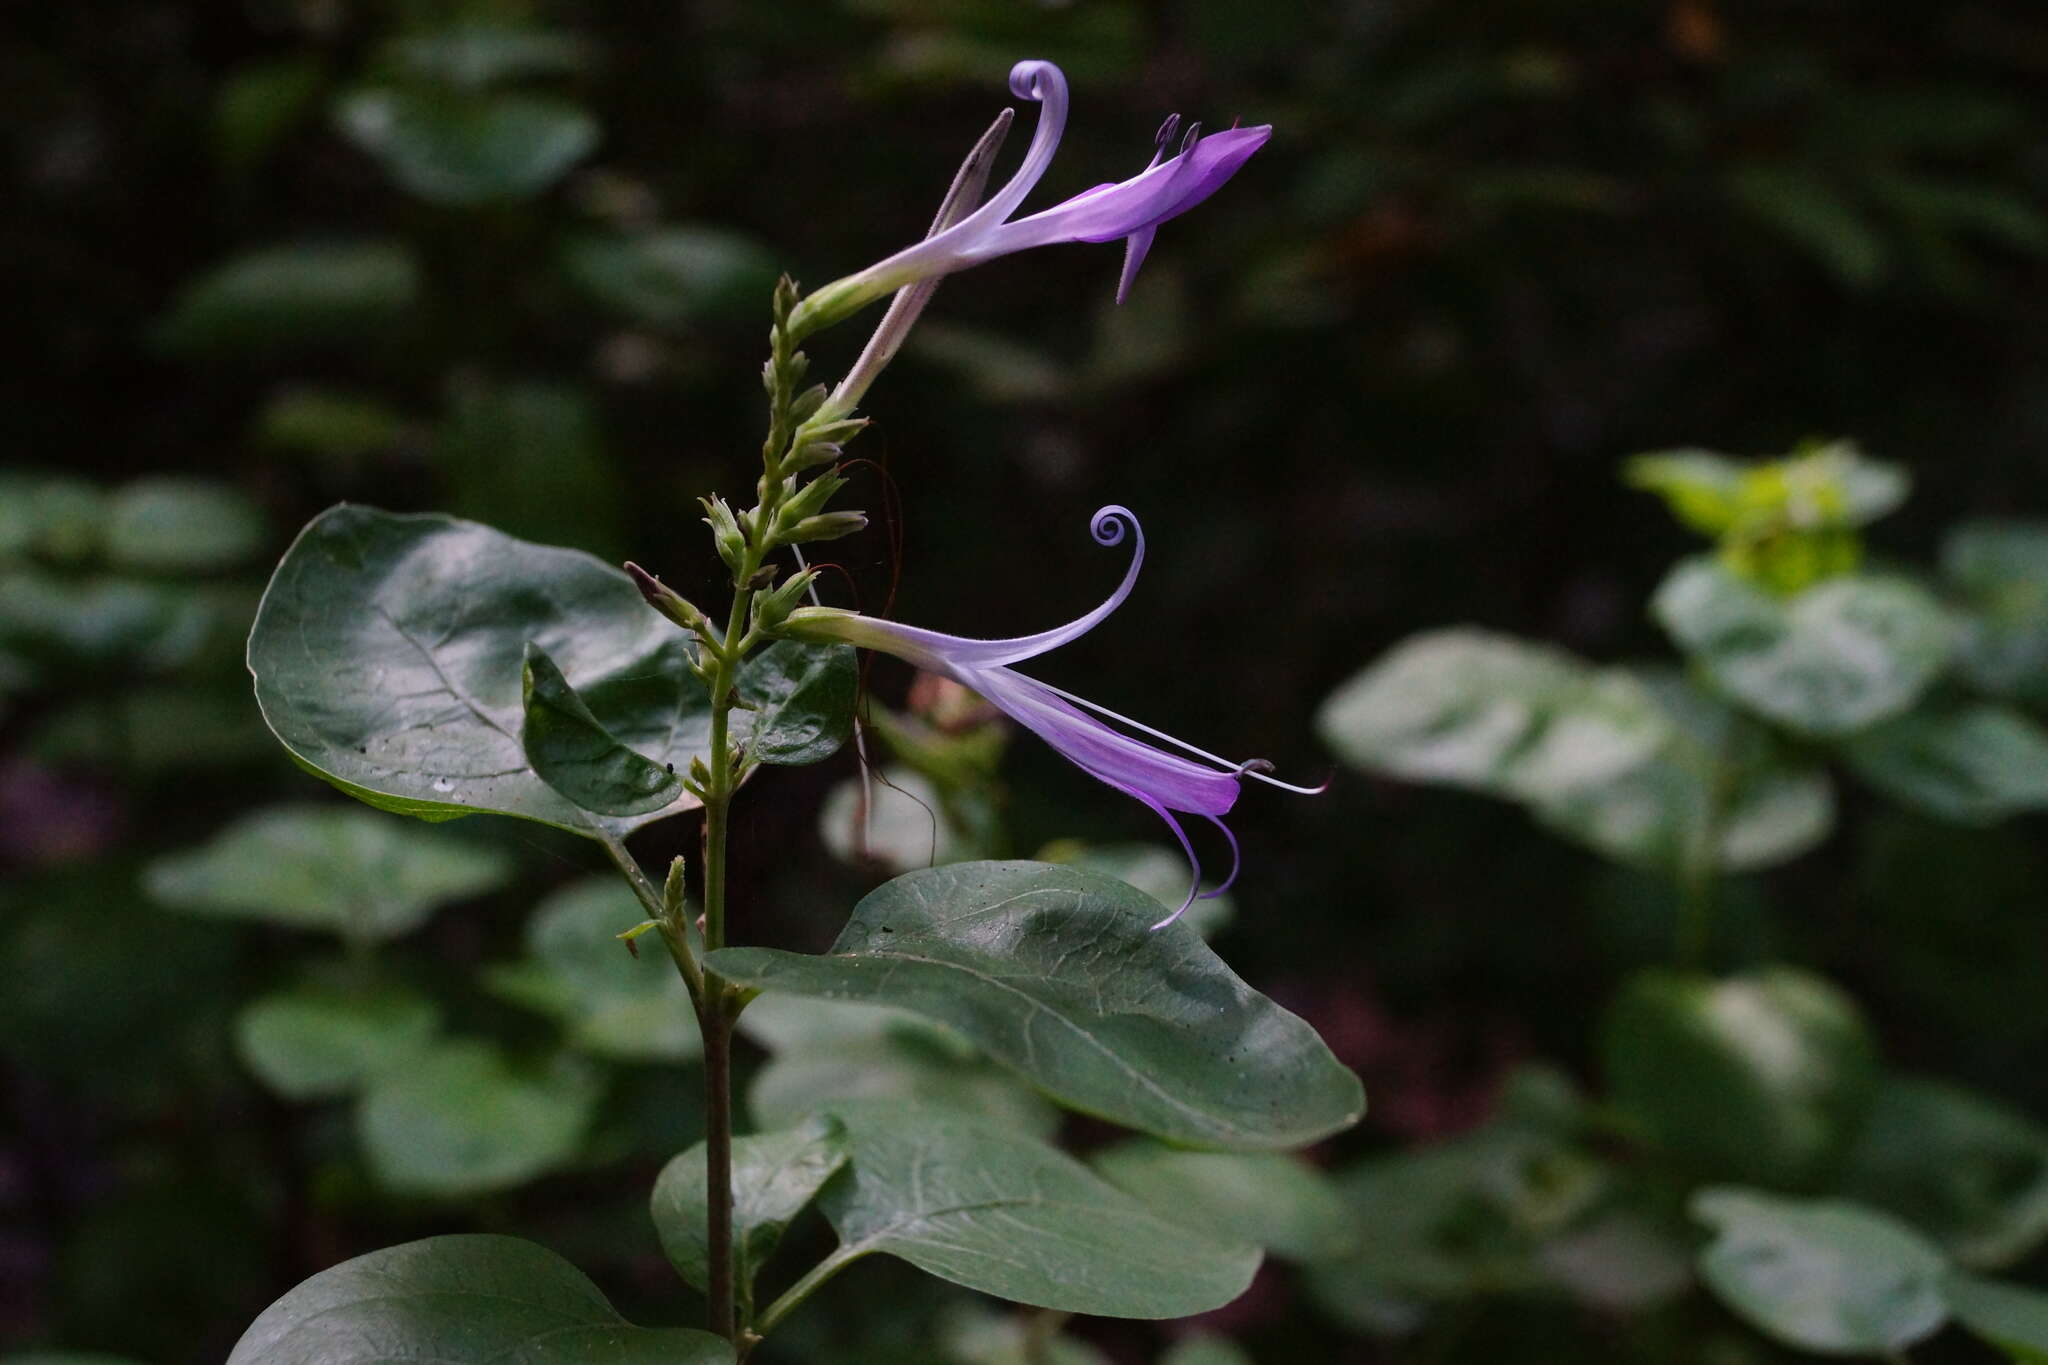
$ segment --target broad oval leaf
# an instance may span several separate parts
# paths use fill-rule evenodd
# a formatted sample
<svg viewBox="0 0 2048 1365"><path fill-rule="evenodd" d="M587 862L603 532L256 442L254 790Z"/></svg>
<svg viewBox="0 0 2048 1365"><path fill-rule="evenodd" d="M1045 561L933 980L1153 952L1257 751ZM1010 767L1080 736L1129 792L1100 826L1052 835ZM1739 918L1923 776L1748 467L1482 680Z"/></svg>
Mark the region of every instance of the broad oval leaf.
<svg viewBox="0 0 2048 1365"><path fill-rule="evenodd" d="M2048 1365L2048 1293L2007 1283L1952 1273L1942 1281L1942 1295L1954 1317L1973 1334L1995 1345L2021 1365Z"/></svg>
<svg viewBox="0 0 2048 1365"><path fill-rule="evenodd" d="M1132 1318L1175 1318L1222 1306L1247 1288L1260 1259L1257 1249L1209 1239L1155 1215L1060 1151L1007 1128L932 1105L884 1103L847 1105L833 1110L846 1126L847 1167L824 1188L819 1204L841 1239L841 1260L876 1252L894 1255L937 1277L1008 1300L1069 1312Z"/></svg>
<svg viewBox="0 0 2048 1365"><path fill-rule="evenodd" d="M2028 1118L1954 1086L1924 1078L1896 1077L1885 1080L1849 1159L1842 1185L1843 1193L1901 1216L1939 1242L1958 1262L1977 1268L1996 1268L2017 1262L2048 1236L2048 1131Z"/></svg>
<svg viewBox="0 0 2048 1365"><path fill-rule="evenodd" d="M1652 671L1643 681L1668 721L1667 742L1652 760L1606 782L1533 804L1534 815L1546 826L1616 861L1666 872L1685 869L1708 845L1710 828L1716 864L1725 871L1752 871L1794 858L1823 840L1834 825L1834 791L1824 768L1795 756L1767 728L1676 676Z"/></svg>
<svg viewBox="0 0 2048 1365"><path fill-rule="evenodd" d="M250 638L249 659L265 721L300 764L370 805L435 820L486 811L536 820L592 837L620 834L697 804L686 794L660 810L626 818L586 813L544 783L528 763L521 740L523 653L532 640L555 661L606 730L636 752L681 771L708 746L709 697L688 668L684 636L647 606L626 576L581 553L523 542L474 523L436 515L398 515L345 505L322 514L301 533L274 575ZM755 655L742 670L739 691L754 707L749 751L764 762L809 762L836 747L850 728L854 672L851 649L816 650L784 643Z"/></svg>
<svg viewBox="0 0 2048 1365"><path fill-rule="evenodd" d="M1633 677L1619 670L1596 669L1557 650L1482 631L1451 628L1410 639L1340 688L1323 706L1317 721L1325 742L1354 766L1412 780L1450 783L1514 799L1556 798L1612 781L1647 761L1666 741L1667 725L1656 704Z"/></svg>
<svg viewBox="0 0 2048 1365"><path fill-rule="evenodd" d="M1207 1147L1248 1150L1294 1148L1350 1126L1364 1111L1363 1089L1307 1024L1244 984L1185 923L1152 931L1158 903L1120 880L1071 868L1024 862L981 862L931 869L897 878L864 898L829 954L815 957L761 948L724 949L708 963L730 980L766 991L896 1005L949 1024L992 1058L1021 1072L1063 1104L1175 1141Z"/></svg>
<svg viewBox="0 0 2048 1365"><path fill-rule="evenodd" d="M524 721L521 738L527 759L540 779L583 809L611 817L641 815L665 808L682 794L682 782L671 766L664 768L627 747L603 727L543 649L529 641L524 662Z"/></svg>
<svg viewBox="0 0 2048 1365"><path fill-rule="evenodd" d="M325 242L273 248L229 260L187 286L157 333L165 344L180 352L268 352L275 349L338 342L386 330L414 306L420 291L420 269L410 250L401 244L378 242Z"/></svg>
<svg viewBox="0 0 2048 1365"><path fill-rule="evenodd" d="M352 807L296 805L257 812L234 823L201 848L159 859L148 867L144 883L152 899L172 908L208 916L254 919L365 940L389 939L420 927L440 904L476 896L504 884L511 870L502 854L445 832L429 831Z"/></svg>
<svg viewBox="0 0 2048 1365"><path fill-rule="evenodd" d="M688 992L673 963L655 935L643 936L637 957L618 936L644 920L645 911L628 886L615 877L594 877L573 882L548 896L528 919L524 933L527 960L491 969L488 983L501 995L562 1020L572 1044L588 1052L623 1060L684 1061L701 1054L701 1036Z"/></svg>
<svg viewBox="0 0 2048 1365"><path fill-rule="evenodd" d="M160 477L137 480L117 490L109 500L104 531L106 556L115 566L141 573L209 573L233 567L248 560L263 544L267 531L261 513L246 495L229 485L194 477Z"/></svg>
<svg viewBox="0 0 2048 1365"><path fill-rule="evenodd" d="M1661 970L1641 972L1626 985L1608 1012L1601 1034L1602 1059L1613 1104L1638 1125L1644 1136L1703 1175L1783 1187L1815 1184L1837 1167L1871 1103L1878 1067L1876 1046L1853 1002L1825 981L1794 969L1778 968L1726 979Z"/></svg>
<svg viewBox="0 0 2048 1365"><path fill-rule="evenodd" d="M1809 737L1836 737L1904 712L1931 684L1949 660L1950 628L1939 604L1921 587L1900 578L1835 577L1784 600L1770 595L1709 558L1683 561L1657 590L1651 609L1675 640L1729 696L1764 717Z"/></svg>
<svg viewBox="0 0 2048 1365"><path fill-rule="evenodd" d="M1223 1153L1179 1150L1148 1139L1136 1139L1093 1153L1088 1160L1101 1176L1169 1220L1180 1222L1218 1241L1250 1240L1277 1256L1305 1262L1344 1256L1358 1240L1359 1232L1337 1186L1321 1171L1292 1155L1273 1152Z"/></svg>
<svg viewBox="0 0 2048 1365"><path fill-rule="evenodd" d="M499 1235L451 1235L402 1244L345 1261L304 1281L264 1311L236 1345L227 1365L385 1365L394 1360L435 1361L445 1365L732 1365L732 1347L717 1336L688 1328L640 1328L623 1319L590 1280L561 1257L539 1245Z"/></svg>
<svg viewBox="0 0 2048 1365"><path fill-rule="evenodd" d="M429 202L459 206L523 198L547 189L594 149L599 139L599 124L586 110L559 98L525 94L481 94L423 89L374 89L350 94L336 105L336 121L344 135L376 159L403 189Z"/></svg>
<svg viewBox="0 0 2048 1365"><path fill-rule="evenodd" d="M370 1077L410 1059L424 1049L439 1028L439 1012L429 999L397 986L355 990L319 984L307 984L263 996L242 1009L235 1021L235 1044L242 1061L274 1092L292 1101L330 1098L350 1093Z"/></svg>
<svg viewBox="0 0 2048 1365"><path fill-rule="evenodd" d="M838 1120L819 1116L794 1129L734 1139L732 1150L732 1234L735 1253L735 1282L748 1294L757 1272L772 1253L789 1225L847 1160ZM709 1284L709 1243L706 1199L707 1167L705 1143L698 1143L668 1162L659 1175L651 1199L651 1214L666 1256L685 1281L702 1291Z"/></svg>
<svg viewBox="0 0 2048 1365"><path fill-rule="evenodd" d="M1724 1303L1767 1335L1796 1348L1829 1354L1882 1355L1898 1352L1938 1330L1948 1315L1939 1285L1946 1266L1940 1252L1904 1225L1886 1215L1848 1203L1782 1199L1751 1190L1725 1187L1699 1191L1690 1203L1693 1217L1715 1229L1716 1237L1699 1255L1700 1276Z"/></svg>
<svg viewBox="0 0 2048 1365"><path fill-rule="evenodd" d="M1842 756L1856 773L1900 802L1946 820L1968 824L1990 824L2023 811L2048 807L2048 731L2018 711L1981 703L1954 709L1922 709L1853 736L1843 745Z"/></svg>
<svg viewBox="0 0 2048 1365"><path fill-rule="evenodd" d="M571 280L599 303L625 318L650 326L670 328L751 318L773 286L779 268L775 256L752 239L711 227L677 226L612 238L582 238L565 246L561 262Z"/></svg>
<svg viewBox="0 0 2048 1365"><path fill-rule="evenodd" d="M1989 693L2036 705L2048 705L2048 521L1984 521L1962 524L1949 535L1942 548L1943 573L1965 604L1959 653L1962 670L1974 685Z"/></svg>
<svg viewBox="0 0 2048 1365"><path fill-rule="evenodd" d="M547 1070L517 1067L490 1045L474 1039L440 1042L395 1071L377 1076L364 1095L356 1115L359 1138L381 1183L400 1193L446 1197L468 1196L513 1186L561 1165L576 1154L598 1098L595 1078L562 1060Z"/></svg>

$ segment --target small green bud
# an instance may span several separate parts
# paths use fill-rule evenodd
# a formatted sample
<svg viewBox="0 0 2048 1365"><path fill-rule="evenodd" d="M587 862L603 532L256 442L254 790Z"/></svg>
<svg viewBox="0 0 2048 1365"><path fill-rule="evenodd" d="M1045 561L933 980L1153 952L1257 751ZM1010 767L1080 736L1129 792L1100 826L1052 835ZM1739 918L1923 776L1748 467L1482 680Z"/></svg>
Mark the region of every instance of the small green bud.
<svg viewBox="0 0 2048 1365"><path fill-rule="evenodd" d="M772 299L772 310L775 321L779 325L785 322L800 300L800 292L797 283L786 272L778 280Z"/></svg>
<svg viewBox="0 0 2048 1365"><path fill-rule="evenodd" d="M808 517L791 527L778 530L778 539L785 543L805 543L837 539L864 530L868 523L865 514L857 511L835 511Z"/></svg>
<svg viewBox="0 0 2048 1365"><path fill-rule="evenodd" d="M828 388L823 384L817 384L798 395L791 403L790 418L797 423L805 422L818 411L828 397Z"/></svg>
<svg viewBox="0 0 2048 1365"><path fill-rule="evenodd" d="M728 567L737 572L744 561L746 546L745 537L730 507L719 497L713 495L699 500L706 512L705 522L711 527L717 552Z"/></svg>
<svg viewBox="0 0 2048 1365"><path fill-rule="evenodd" d="M845 453L842 444L827 442L813 442L794 448L783 467L798 471L838 462Z"/></svg>
<svg viewBox="0 0 2048 1365"><path fill-rule="evenodd" d="M778 537L799 522L820 512L835 494L846 485L847 480L835 473L825 473L789 496L778 510L775 527Z"/></svg>
<svg viewBox="0 0 2048 1365"><path fill-rule="evenodd" d="M679 855L673 858L666 877L663 892L663 906L670 916L679 916L684 903L685 889L685 859Z"/></svg>
<svg viewBox="0 0 2048 1365"><path fill-rule="evenodd" d="M687 774L689 780L700 793L710 785L711 773L701 757L692 757Z"/></svg>
<svg viewBox="0 0 2048 1365"><path fill-rule="evenodd" d="M780 567L773 564L764 564L749 578L743 586L756 591L769 588L780 574Z"/></svg>
<svg viewBox="0 0 2048 1365"><path fill-rule="evenodd" d="M808 590L816 575L816 570L806 569L772 591L757 596L753 604L753 629L769 635L780 627Z"/></svg>

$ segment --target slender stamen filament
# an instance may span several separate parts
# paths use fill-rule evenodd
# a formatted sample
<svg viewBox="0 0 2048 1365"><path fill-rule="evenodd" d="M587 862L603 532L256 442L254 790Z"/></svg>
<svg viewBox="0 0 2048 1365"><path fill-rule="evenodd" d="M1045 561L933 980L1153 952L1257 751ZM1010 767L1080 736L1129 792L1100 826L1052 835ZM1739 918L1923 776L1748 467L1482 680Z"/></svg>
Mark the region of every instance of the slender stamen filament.
<svg viewBox="0 0 2048 1365"><path fill-rule="evenodd" d="M1255 759L1238 762L1226 759L1132 718L1125 716L1091 700L1038 679L1032 679L1048 691L1061 698L1182 750L1217 766L1219 770L1250 778L1280 789L1304 795L1316 795L1328 790L1330 778L1315 786L1298 785L1270 776L1272 766L1268 760Z"/></svg>

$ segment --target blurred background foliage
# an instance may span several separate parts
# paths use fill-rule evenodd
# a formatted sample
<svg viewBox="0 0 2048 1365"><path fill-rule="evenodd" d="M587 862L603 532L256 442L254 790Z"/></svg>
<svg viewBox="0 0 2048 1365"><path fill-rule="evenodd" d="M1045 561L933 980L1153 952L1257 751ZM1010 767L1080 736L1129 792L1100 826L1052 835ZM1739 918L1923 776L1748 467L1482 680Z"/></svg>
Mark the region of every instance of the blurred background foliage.
<svg viewBox="0 0 2048 1365"><path fill-rule="evenodd" d="M116 1351L161 1365L217 1359L263 1304L308 1274L355 1252L436 1231L517 1230L570 1255L642 1322L687 1319L644 1210L660 1162L697 1136L688 1042L668 979L612 949L590 852L533 825L414 826L321 799L256 719L238 652L268 565L296 526L336 499L447 511L613 559L630 554L694 596L716 583L693 499L753 479L761 407L756 376L774 275L818 284L892 251L921 232L1013 60L1042 55L1074 81L1074 117L1047 192L1063 195L1132 173L1165 111L1278 129L1224 193L1170 226L1122 309L1111 306L1115 253L1075 247L1008 258L947 283L906 355L873 394L855 505L895 510L834 550L867 606L967 633L1021 632L1095 598L1110 568L1080 533L1109 501L1144 517L1154 552L1117 624L1064 651L1052 676L1169 730L1310 775L1330 761L1313 720L1326 695L1397 641L1469 625L1603 662L1670 656L1647 601L1702 531L1721 540L1720 568L1792 593L1857 565L1942 564L1944 602L1990 600L2019 623L1973 654L1967 685L2039 712L2048 552L1963 520L2038 516L2048 490L2048 20L2021 0L1875 8L1694 1L1245 5L1215 0L773 0L657 4L106 0L14 9L0 28L0 281L21 339L0 378L0 1348ZM1644 1138L1580 1092L1670 1126L1656 1150L1682 1167L1791 1192L1846 1188L1911 1219L1963 1262L2039 1280L2039 1130L2017 1115L2048 1108L2040 790L2014 777L1989 808L1898 809L1865 785L1781 791L1722 891L1701 959L1730 977L1637 970L1671 960L1685 900L1642 845L1595 835L1614 827L1504 778L1558 840L1506 804L1391 781L1380 754L1313 801L1249 792L1237 819L1249 873L1216 931L1236 969L1312 1020L1364 1077L1373 1112L1316 1161L1340 1171L1360 1241L1345 1257L1318 1241L1321 1193L1270 1236L1281 1260L1205 1329L1260 1360L1771 1360L1777 1349L1706 1297L1680 1293L1693 1272L1656 1163L1613 1161ZM911 696L888 745L942 811L949 850L1030 853L1051 841L1153 839L1146 815L1028 746ZM820 949L890 859L933 856L917 807L897 811L864 870L845 823L847 766L764 778L741 805L742 935ZM1021 1361L1039 1327L917 1278L903 1266L866 1265L777 1340L777 1360ZM831 1077L797 1075L781 1046L824 1029L882 1093L957 1092L1041 1127L1044 1103L950 1039L871 1023L763 1018L750 1103L762 1123L797 1112ZM1912 498L1867 532L1848 512L1790 550L1769 523L1772 491L1643 450L1781 451L1853 437ZM1752 1093L1727 1082L1761 1117L1725 1143L1659 1067L1727 1059L1687 1021L1719 1009L1784 1012L1831 1080L1811 1094ZM1087 1323L1055 1359L1230 1361L1216 1336ZM1991 1152L1945 1185L1909 1157L1919 1149ZM1137 1189L1178 1175L1139 1151L1099 1158ZM1157 855L1067 843L1052 852L1134 870ZM1795 768L1820 761L1809 735L1758 731ZM1700 1216L1738 1237L1759 1206L1724 1200ZM1828 1125L1845 1094L1864 1137L1844 1158ZM812 347L829 375L858 345L857 327ZM682 848L688 830L663 828L638 846L649 860ZM872 688L891 708L908 680L877 667ZM1976 1359L1964 1341L1919 1348L1929 1358ZM1741 1132L1809 1133L1755 1151Z"/></svg>

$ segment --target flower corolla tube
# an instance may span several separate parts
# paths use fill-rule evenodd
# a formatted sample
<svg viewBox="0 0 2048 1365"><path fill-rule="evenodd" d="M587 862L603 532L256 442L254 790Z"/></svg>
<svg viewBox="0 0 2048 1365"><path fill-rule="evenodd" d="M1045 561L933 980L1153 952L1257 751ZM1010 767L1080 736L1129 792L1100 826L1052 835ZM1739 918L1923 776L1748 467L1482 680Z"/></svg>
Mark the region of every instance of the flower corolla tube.
<svg viewBox="0 0 2048 1365"><path fill-rule="evenodd" d="M1080 637L1113 613L1132 592L1144 558L1144 537L1134 514L1114 504L1098 510L1091 522L1091 535L1106 547L1121 543L1128 528L1135 547L1123 581L1103 603L1070 623L1030 636L993 640L954 636L834 608L809 606L792 612L778 633L807 641L845 643L885 653L969 687L1093 777L1148 806L1167 823L1189 859L1192 877L1187 899L1154 928L1175 922L1196 899L1221 895L1236 879L1240 861L1237 840L1221 818L1234 806L1242 779L1248 777L1296 792L1311 793L1323 790L1277 781L1261 759L1235 764L1051 685L1016 672L1009 665L1038 656ZM1199 859L1178 815L1200 815L1221 829L1231 851L1231 872L1216 889L1202 893ZM1133 729L1183 752L1175 753L1131 735Z"/></svg>
<svg viewBox="0 0 2048 1365"><path fill-rule="evenodd" d="M1204 201L1237 171L1271 136L1271 126L1234 127L1203 137L1199 122L1181 134L1178 115L1168 118L1157 134L1154 156L1142 172L1128 180L1099 185L1028 217L1011 218L1048 168L1064 130L1069 94L1064 74L1050 61L1026 60L1013 66L1009 83L1014 95L1040 104L1039 119L1024 160L1013 177L970 214L944 229L864 270L821 288L803 305L813 326L840 320L871 301L908 284L954 272L1004 254L1052 243L1125 241L1127 251L1116 298L1123 302L1161 224Z"/></svg>

